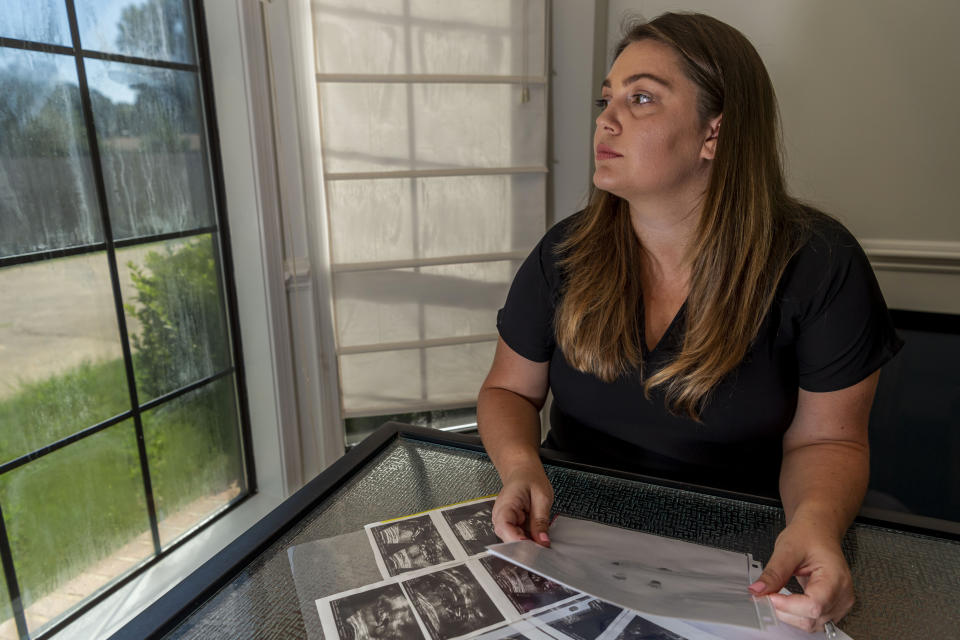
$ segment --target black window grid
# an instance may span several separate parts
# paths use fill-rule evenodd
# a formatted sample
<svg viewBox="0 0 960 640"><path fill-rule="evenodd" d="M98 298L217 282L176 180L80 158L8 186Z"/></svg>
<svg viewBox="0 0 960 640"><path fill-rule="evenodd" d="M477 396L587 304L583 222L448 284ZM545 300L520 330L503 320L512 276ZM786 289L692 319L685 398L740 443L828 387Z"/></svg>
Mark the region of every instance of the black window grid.
<svg viewBox="0 0 960 640"><path fill-rule="evenodd" d="M175 550L257 491L243 361L228 227L224 205L226 198L213 99L212 78L202 0L188 0L192 22L196 63L165 61L82 49L74 0L65 0L73 47L4 37L0 37L0 47L68 55L75 59L83 120L87 138L104 241L78 246L34 252L0 258L0 268L70 256L106 252L131 409L11 460L0 464L0 476L129 419L133 420L154 552L152 556L33 636L28 628L3 512L0 504L0 560L17 630L21 639L33 638L42 639L52 636ZM86 58L192 72L198 75L208 166L212 185L216 224L185 230L118 240L113 239L106 189L85 68ZM215 245L215 267L224 301L232 366L141 404L138 397L116 254L117 249L174 239L188 238L209 233ZM142 421L143 413L230 375L234 375L236 406L240 429L240 446L245 476L245 490L223 508L165 547L161 544Z"/></svg>

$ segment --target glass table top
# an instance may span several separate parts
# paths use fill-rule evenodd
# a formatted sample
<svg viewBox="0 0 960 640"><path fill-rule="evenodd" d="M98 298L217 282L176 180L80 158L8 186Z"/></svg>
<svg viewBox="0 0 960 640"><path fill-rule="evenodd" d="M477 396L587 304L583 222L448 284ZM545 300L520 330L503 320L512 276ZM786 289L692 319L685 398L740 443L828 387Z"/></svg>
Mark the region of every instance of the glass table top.
<svg viewBox="0 0 960 640"><path fill-rule="evenodd" d="M400 436L359 469L324 501L311 510L164 637L178 640L234 638L292 639L307 636L287 553L291 546L360 530L365 524L496 493L501 486L494 467L483 453ZM953 638L960 621L957 604L960 599L960 542L858 522L845 536L844 551L853 573L858 602L839 626L856 640L872 638ZM784 521L779 507L547 464L547 471L556 493L554 512L750 554L766 563Z"/></svg>

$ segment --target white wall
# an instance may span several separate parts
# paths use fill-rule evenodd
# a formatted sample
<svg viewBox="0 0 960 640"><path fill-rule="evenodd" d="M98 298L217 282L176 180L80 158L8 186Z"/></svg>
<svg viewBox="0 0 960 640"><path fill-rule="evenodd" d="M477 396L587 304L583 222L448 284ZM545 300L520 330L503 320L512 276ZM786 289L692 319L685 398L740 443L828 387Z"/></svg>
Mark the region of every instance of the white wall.
<svg viewBox="0 0 960 640"><path fill-rule="evenodd" d="M960 48L954 31L960 23L960 3L950 0L928 0L910 3L887 0L689 0L682 2L658 0L609 0L607 52L616 44L625 12L652 18L667 10L703 11L736 27L753 42L766 63L778 95L785 134L788 180L793 193L841 219L858 238L870 256L890 307L960 313L960 162L957 158L960 145Z"/></svg>
<svg viewBox="0 0 960 640"><path fill-rule="evenodd" d="M550 125L551 145L549 163L551 174L550 202L547 220L549 225L577 211L585 206L592 177L592 157L593 99L600 83L595 83L595 49L605 50L607 0L553 0L551 8L551 66Z"/></svg>

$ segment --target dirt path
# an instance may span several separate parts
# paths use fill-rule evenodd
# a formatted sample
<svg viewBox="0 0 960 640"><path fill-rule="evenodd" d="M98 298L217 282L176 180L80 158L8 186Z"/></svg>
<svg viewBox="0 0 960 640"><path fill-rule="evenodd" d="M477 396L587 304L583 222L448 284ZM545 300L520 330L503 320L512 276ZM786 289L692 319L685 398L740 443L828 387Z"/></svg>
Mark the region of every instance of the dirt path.
<svg viewBox="0 0 960 640"><path fill-rule="evenodd" d="M0 400L15 393L22 381L37 381L70 369L86 361L95 362L119 358L122 354L106 256L103 252L11 267L0 271ZM154 247L137 247L117 252L124 302L132 302L135 292L126 263L131 260L142 265L143 256ZM135 333L140 328L134 318L128 325L128 330Z"/></svg>

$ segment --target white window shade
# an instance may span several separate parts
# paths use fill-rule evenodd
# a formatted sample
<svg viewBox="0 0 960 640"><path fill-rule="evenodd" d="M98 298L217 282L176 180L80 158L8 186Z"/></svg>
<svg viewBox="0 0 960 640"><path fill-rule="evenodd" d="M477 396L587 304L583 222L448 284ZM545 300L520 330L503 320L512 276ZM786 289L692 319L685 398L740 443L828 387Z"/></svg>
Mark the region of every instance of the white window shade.
<svg viewBox="0 0 960 640"><path fill-rule="evenodd" d="M546 44L547 0L343 0L312 4L324 174L327 201L337 349L343 416L348 417L471 406L491 361L496 341L496 315L518 265L545 230L548 104Z"/></svg>

